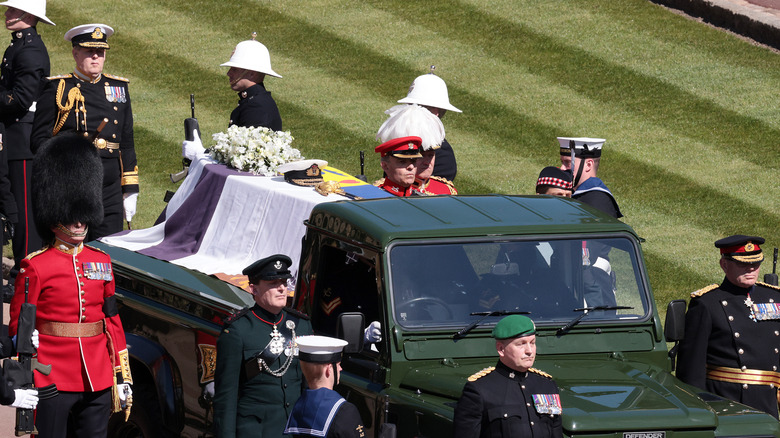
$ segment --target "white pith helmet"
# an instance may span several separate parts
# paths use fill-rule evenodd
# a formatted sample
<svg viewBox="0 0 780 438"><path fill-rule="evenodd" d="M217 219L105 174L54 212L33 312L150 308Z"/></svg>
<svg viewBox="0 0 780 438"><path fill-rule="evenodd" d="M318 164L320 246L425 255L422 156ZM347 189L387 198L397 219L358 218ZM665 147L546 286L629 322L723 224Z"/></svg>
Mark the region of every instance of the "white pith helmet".
<svg viewBox="0 0 780 438"><path fill-rule="evenodd" d="M233 52L229 61L220 66L234 67L258 72L280 78L283 78L271 68L270 55L268 49L261 43L255 40L256 32L253 32L252 37L253 39L240 42Z"/></svg>
<svg viewBox="0 0 780 438"><path fill-rule="evenodd" d="M54 26L56 24L46 17L46 0L9 0L1 3L0 6L12 7L28 13L35 16L41 21Z"/></svg>
<svg viewBox="0 0 780 438"><path fill-rule="evenodd" d="M446 82L432 72L419 76L415 79L410 87L406 97L396 102L400 103L415 104L443 109L460 113L462 111L452 105L449 100ZM431 71L436 67L431 66Z"/></svg>

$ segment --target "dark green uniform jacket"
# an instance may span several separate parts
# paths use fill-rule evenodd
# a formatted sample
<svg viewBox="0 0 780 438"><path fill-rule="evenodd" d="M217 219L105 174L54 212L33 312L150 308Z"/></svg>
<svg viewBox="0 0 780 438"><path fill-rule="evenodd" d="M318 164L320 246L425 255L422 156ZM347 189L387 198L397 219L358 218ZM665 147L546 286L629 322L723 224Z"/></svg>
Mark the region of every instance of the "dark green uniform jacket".
<svg viewBox="0 0 780 438"><path fill-rule="evenodd" d="M274 438L281 437L292 408L304 389L304 381L297 356L297 349L288 322L294 323L295 336L312 335L311 322L297 314L286 309L276 316L256 305L250 309L246 309L227 321L217 341L217 353L215 378L214 415L215 431L217 438L250 437ZM264 370L259 372L255 356L264 351L270 342L274 322L284 338L284 351L268 366L273 372L281 369L289 356L294 357L285 373L280 378Z"/></svg>

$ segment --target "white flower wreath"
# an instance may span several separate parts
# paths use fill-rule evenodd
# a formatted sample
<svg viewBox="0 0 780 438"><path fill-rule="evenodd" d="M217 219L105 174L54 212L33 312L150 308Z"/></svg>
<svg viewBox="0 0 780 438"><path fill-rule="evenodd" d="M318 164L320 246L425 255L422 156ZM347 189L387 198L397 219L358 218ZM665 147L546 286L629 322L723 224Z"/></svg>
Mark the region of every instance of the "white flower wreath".
<svg viewBox="0 0 780 438"><path fill-rule="evenodd" d="M279 166L286 163L303 159L301 152L291 146L293 139L289 131L276 131L263 127L241 127L233 125L225 132L213 134L213 139L216 144L210 148L210 155L219 162L239 170L250 172L257 175L274 176Z"/></svg>

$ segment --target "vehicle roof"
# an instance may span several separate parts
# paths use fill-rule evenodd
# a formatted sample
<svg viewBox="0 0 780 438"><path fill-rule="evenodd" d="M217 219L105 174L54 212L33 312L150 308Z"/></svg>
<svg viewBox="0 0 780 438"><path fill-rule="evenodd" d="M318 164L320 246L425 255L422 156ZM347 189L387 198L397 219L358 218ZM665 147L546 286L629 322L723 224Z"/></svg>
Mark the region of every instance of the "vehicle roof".
<svg viewBox="0 0 780 438"><path fill-rule="evenodd" d="M306 225L326 230L347 239L382 248L392 240L401 239L482 236L489 235L504 235L511 236L537 234L624 232L636 235L631 227L585 204L569 198L541 195L518 196L496 195L464 196L449 196L392 198L327 203L316 205Z"/></svg>

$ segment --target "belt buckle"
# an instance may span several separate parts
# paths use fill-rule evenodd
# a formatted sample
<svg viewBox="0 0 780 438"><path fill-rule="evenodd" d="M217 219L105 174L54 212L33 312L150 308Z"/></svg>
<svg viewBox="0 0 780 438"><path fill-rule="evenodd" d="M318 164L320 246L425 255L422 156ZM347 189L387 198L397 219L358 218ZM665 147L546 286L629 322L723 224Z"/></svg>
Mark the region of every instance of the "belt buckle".
<svg viewBox="0 0 780 438"><path fill-rule="evenodd" d="M95 146L99 149L106 149L107 145L107 144L106 140L102 138L98 138L97 140L96 138L94 142Z"/></svg>

